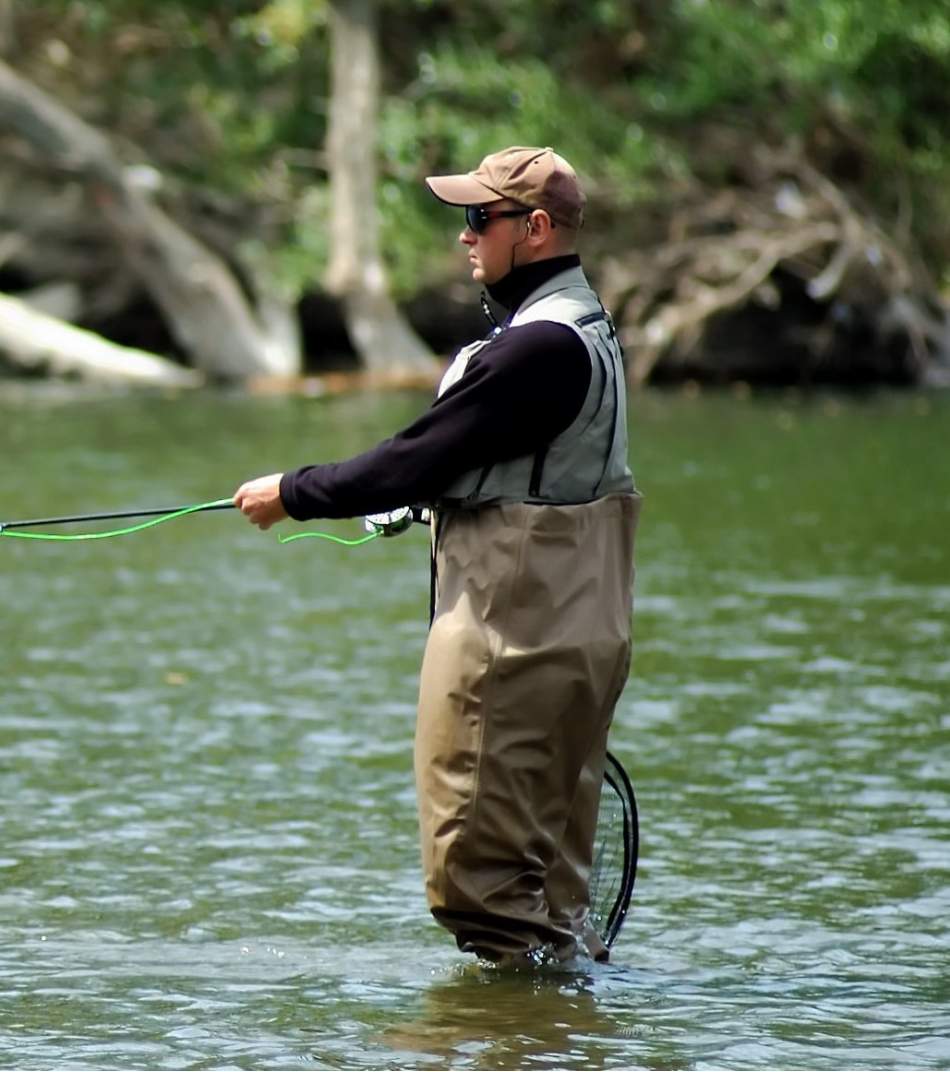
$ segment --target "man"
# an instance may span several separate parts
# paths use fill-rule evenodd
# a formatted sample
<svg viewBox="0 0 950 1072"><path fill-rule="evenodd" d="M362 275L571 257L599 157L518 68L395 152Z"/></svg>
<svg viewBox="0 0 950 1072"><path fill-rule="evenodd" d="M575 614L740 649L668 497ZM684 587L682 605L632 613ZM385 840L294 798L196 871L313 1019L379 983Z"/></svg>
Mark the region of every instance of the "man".
<svg viewBox="0 0 950 1072"><path fill-rule="evenodd" d="M584 276L575 248L585 201L574 169L549 148L513 147L486 157L474 172L426 179L436 198L466 210L461 236L475 278L508 313L504 325L458 352L431 407L412 425L360 456L254 480L239 487L233 501L261 529L289 515L299 520L385 512L409 504L432 507L437 596L421 674L415 760L423 857L429 906L436 919L454 934L461 949L498 963L581 954L606 960L607 950L587 921L592 847L609 724L628 673L634 532L640 503L627 463L624 383L620 349L610 320Z"/></svg>

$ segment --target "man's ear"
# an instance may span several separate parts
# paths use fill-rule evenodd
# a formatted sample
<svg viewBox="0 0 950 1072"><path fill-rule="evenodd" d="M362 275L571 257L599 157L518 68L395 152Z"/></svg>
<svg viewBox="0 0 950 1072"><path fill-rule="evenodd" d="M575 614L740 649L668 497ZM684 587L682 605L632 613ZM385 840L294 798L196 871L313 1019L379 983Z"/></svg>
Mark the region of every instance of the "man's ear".
<svg viewBox="0 0 950 1072"><path fill-rule="evenodd" d="M553 226L553 224L547 212L542 209L537 209L532 212L528 218L528 236L537 240L544 240L549 236Z"/></svg>

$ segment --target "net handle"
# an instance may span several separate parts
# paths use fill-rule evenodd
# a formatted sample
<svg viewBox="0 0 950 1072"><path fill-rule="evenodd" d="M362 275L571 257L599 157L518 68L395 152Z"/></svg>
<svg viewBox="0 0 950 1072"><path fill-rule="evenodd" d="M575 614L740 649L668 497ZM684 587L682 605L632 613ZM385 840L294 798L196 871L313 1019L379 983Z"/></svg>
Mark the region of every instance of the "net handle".
<svg viewBox="0 0 950 1072"><path fill-rule="evenodd" d="M618 935L626 917L630 902L636 877L639 852L639 826L635 793L628 774L619 759L608 750L606 756L604 779L622 802L623 816L624 863L621 886L607 919L604 938L605 943L609 949Z"/></svg>

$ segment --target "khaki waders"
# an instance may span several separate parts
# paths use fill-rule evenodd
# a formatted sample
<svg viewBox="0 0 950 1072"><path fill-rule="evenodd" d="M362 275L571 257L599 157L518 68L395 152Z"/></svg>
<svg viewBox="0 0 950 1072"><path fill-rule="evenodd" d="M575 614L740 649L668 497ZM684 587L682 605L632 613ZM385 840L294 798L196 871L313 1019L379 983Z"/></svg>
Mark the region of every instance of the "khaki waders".
<svg viewBox="0 0 950 1072"><path fill-rule="evenodd" d="M579 505L503 504L439 511L436 554L437 600L421 674L415 759L424 870L429 906L436 919L454 934L461 949L496 961L551 945L559 955L571 955L579 945L595 957L606 951L587 923L591 857L608 729L629 669L634 537L641 501L639 495L622 493Z"/></svg>

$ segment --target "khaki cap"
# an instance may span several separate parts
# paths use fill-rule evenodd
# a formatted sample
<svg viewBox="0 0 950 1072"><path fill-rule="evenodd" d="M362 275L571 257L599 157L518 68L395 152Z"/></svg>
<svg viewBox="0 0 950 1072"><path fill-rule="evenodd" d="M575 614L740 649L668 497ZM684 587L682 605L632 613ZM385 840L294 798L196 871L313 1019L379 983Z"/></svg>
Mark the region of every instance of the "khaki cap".
<svg viewBox="0 0 950 1072"><path fill-rule="evenodd" d="M581 227L586 199L580 187L576 173L567 161L548 147L510 147L485 157L474 171L460 175L431 176L426 178L426 184L437 198L451 205L478 205L507 198L533 209L544 209L555 222L574 229Z"/></svg>

